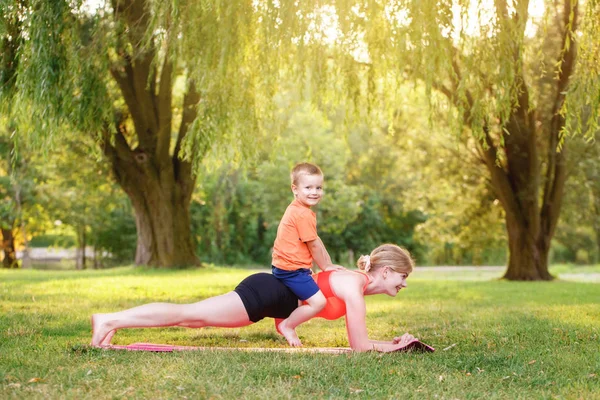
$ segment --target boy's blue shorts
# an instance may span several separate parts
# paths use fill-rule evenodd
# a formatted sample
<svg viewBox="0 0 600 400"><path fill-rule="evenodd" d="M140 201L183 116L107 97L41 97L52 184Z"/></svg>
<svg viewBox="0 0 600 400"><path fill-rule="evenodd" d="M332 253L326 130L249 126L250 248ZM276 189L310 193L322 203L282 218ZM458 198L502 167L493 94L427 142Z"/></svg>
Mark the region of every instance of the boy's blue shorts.
<svg viewBox="0 0 600 400"><path fill-rule="evenodd" d="M312 271L309 269L300 269L293 271L285 270L272 266L272 271L273 275L292 291L300 300L307 300L320 290L318 286L312 277Z"/></svg>

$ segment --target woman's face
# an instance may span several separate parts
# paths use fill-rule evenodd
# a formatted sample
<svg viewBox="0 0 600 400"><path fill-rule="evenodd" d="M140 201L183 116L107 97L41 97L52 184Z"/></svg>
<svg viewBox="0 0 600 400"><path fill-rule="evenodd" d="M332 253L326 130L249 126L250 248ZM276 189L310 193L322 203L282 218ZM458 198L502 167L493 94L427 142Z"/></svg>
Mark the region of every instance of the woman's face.
<svg viewBox="0 0 600 400"><path fill-rule="evenodd" d="M391 296L395 297L399 291L407 286L406 279L408 278L408 274L406 273L397 272L387 266L382 268L382 274L385 284L386 293Z"/></svg>

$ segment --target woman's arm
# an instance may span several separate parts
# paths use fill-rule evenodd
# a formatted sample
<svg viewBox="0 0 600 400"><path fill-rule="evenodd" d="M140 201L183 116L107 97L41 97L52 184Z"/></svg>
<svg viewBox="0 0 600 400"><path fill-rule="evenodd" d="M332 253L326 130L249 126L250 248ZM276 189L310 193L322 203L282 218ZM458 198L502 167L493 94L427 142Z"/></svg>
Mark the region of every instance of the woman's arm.
<svg viewBox="0 0 600 400"><path fill-rule="evenodd" d="M346 317L346 324L349 342L352 349L359 352L368 351L390 352L398 349L404 346L404 344L383 341L369 340L366 325L366 311L364 307L364 297L360 297L363 304L361 308L358 304L358 301L354 304L346 302L346 308L347 312Z"/></svg>
<svg viewBox="0 0 600 400"><path fill-rule="evenodd" d="M414 340L419 340L412 335L408 333L406 333L400 337L396 337L391 341L382 341L370 340L371 343L380 344L398 344L402 347Z"/></svg>
<svg viewBox="0 0 600 400"><path fill-rule="evenodd" d="M362 288L364 284L364 279L361 275L354 273L335 273L335 282L332 282L333 289L337 297L344 301L346 305L346 324L348 339L350 346L353 350L361 352L368 351L373 351L387 352L395 350L401 347L400 343L375 341L369 340L366 324L366 306Z"/></svg>

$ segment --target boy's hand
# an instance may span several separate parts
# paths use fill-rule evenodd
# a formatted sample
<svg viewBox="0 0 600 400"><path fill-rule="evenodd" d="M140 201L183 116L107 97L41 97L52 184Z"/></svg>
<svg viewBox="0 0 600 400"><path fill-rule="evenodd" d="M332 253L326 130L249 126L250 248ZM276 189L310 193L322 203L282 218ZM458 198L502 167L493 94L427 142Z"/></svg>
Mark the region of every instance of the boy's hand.
<svg viewBox="0 0 600 400"><path fill-rule="evenodd" d="M342 266L333 264L329 265L324 271L337 271L346 270L346 268Z"/></svg>

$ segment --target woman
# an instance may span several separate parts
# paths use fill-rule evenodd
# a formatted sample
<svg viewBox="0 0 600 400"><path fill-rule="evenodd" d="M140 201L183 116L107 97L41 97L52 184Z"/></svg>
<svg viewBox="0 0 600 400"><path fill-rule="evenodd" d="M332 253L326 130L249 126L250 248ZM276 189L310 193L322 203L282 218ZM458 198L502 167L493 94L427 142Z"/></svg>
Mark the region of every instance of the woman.
<svg viewBox="0 0 600 400"><path fill-rule="evenodd" d="M151 303L119 312L104 314L93 314L92 319L92 346L104 347L109 346L113 336L118 329L131 328L173 326L196 328L207 327L243 327L256 322L265 317L275 318L276 326L295 309L299 306L299 301L285 286L270 274L259 273L247 277L232 292L190 304ZM315 275L315 280L327 299L327 306L316 316L329 319L336 319L345 315L349 344L354 351L374 351L386 352L398 350L415 339L411 334L405 334L390 341L372 341L367 337L365 295L386 294L393 297L403 288L407 286L406 279L412 271L414 263L407 251L393 244L384 244L373 250L370 255L360 257L357 263L360 271L340 270L329 270Z"/></svg>

